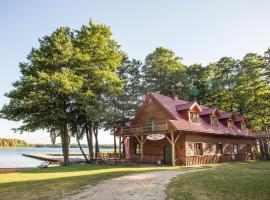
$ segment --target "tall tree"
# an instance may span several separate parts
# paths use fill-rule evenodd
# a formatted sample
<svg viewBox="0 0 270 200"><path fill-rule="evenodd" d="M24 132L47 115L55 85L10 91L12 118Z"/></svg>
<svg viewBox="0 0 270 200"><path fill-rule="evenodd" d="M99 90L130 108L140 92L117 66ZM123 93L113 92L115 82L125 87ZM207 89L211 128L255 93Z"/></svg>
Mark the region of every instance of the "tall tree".
<svg viewBox="0 0 270 200"><path fill-rule="evenodd" d="M237 110L239 114L244 114L248 119L250 128L255 131L262 131L268 129L269 131L270 119L270 101L269 103L270 95L270 90L265 79L264 73L265 71L265 63L266 65L265 59L261 56L254 53L250 53L245 55L245 56L240 62L239 68L237 74L237 79L235 100L237 100L238 109Z"/></svg>
<svg viewBox="0 0 270 200"><path fill-rule="evenodd" d="M191 101L195 100L202 104L204 104L208 101L207 100L209 97L208 92L209 94L208 86L209 82L208 81L208 75L209 71L207 67L204 67L200 64L194 64L190 66L189 65L186 70L188 78L189 96L189 101Z"/></svg>
<svg viewBox="0 0 270 200"><path fill-rule="evenodd" d="M270 87L270 49L269 47L265 53L264 52L265 66L264 73L266 80L268 84L268 87Z"/></svg>
<svg viewBox="0 0 270 200"><path fill-rule="evenodd" d="M182 63L181 58L176 56L173 51L162 47L158 47L160 48L156 48L154 52L149 54L145 59L145 63L142 69L144 76L144 85L148 92L159 92L164 95L170 95L175 94L179 95L183 99L188 99L187 82L187 76L185 72L185 67Z"/></svg>
<svg viewBox="0 0 270 200"><path fill-rule="evenodd" d="M236 110L235 97L234 90L236 82L236 71L238 66L238 62L234 59L229 57L222 57L218 62L212 63L208 66L209 80L209 87L210 89L208 97L209 97L206 102L207 105L214 106L226 111L230 111L232 112Z"/></svg>
<svg viewBox="0 0 270 200"><path fill-rule="evenodd" d="M49 131L53 129L59 131L61 137L63 154L64 156L64 165L68 165L69 161L69 152L68 147L69 139L68 126L70 119L69 111L70 112L72 100L74 95L79 92L83 84L83 78L77 75L76 74L73 59L76 55L77 51L72 42L72 35L69 28L62 27L53 32L50 36L46 36L39 41L40 45L39 49L33 49L27 58L28 62L20 64L21 75L21 79L13 84L15 89L10 92L6 95L11 101L3 107L1 111L3 117L7 119L18 121L22 121L22 125L16 129L22 131L34 131L38 129L46 129Z"/></svg>
<svg viewBox="0 0 270 200"><path fill-rule="evenodd" d="M88 25L83 25L76 35L75 45L80 51L80 55L77 59L77 73L85 79L82 89L76 100L78 105L78 115L83 116L86 129L86 133L89 149L89 154L93 154L93 136L98 140L98 130L102 125L105 119L106 121L108 99L115 98L122 90L123 82L118 78L117 70L121 65L123 57L123 53L120 49L120 47L114 39L112 39L112 32L108 26L100 24L96 24L90 20ZM98 142L96 143L96 150L98 150Z"/></svg>
<svg viewBox="0 0 270 200"><path fill-rule="evenodd" d="M142 64L140 61L134 59L130 59L126 56L123 61L122 66L118 69L118 74L121 80L124 80L124 85L122 93L115 98L110 100L110 105L107 118L106 117L106 122L104 125L105 129L110 130L113 134L117 128L121 126L125 125L125 123L130 122L134 116L140 104L142 103L145 90L143 89L142 80L141 70ZM114 135L114 149L116 153L116 139Z"/></svg>

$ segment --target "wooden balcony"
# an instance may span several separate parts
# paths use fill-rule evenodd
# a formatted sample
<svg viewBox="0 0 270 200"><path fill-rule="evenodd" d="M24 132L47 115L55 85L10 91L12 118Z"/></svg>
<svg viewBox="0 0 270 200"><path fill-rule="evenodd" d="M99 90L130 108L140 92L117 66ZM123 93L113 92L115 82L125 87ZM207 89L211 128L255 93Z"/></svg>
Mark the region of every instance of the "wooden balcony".
<svg viewBox="0 0 270 200"><path fill-rule="evenodd" d="M148 133L152 133L163 132L168 130L168 125L166 120L162 120L164 121L159 121L151 122L153 123L149 125L139 124L141 125L130 126L126 126L122 128L122 134L137 134Z"/></svg>

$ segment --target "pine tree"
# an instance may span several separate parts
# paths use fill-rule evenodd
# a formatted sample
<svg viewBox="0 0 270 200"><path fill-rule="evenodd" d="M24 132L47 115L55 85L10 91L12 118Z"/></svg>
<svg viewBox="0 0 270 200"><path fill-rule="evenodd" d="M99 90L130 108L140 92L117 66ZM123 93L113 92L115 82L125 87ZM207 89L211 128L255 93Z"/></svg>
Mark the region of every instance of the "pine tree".
<svg viewBox="0 0 270 200"><path fill-rule="evenodd" d="M164 95L171 95L175 94L181 97L181 99L188 99L187 77L185 69L186 69L182 62L180 57L175 56L174 52L168 49L162 47L158 47L160 48L156 48L154 52L149 54L146 58L142 69L144 77L144 85L148 93L149 92L158 92Z"/></svg>
<svg viewBox="0 0 270 200"><path fill-rule="evenodd" d="M236 107L235 100L235 92L234 90L236 82L236 71L238 66L238 62L234 59L229 57L222 57L218 62L212 63L208 65L209 81L208 85L209 89L208 99L206 100L206 104L210 106L217 107L222 110L231 112L235 111Z"/></svg>
<svg viewBox="0 0 270 200"><path fill-rule="evenodd" d="M69 113L71 108L72 100L74 95L79 92L83 84L83 78L77 75L76 74L73 58L76 57L77 51L72 42L72 35L69 28L63 27L58 29L49 36L46 36L39 41L40 45L39 49L33 49L28 57L28 63L20 63L21 75L22 73L21 79L13 84L15 89L10 92L6 95L11 100L8 104L4 106L1 112L4 118L17 121L22 121L22 125L16 129L22 131L34 131L40 129L45 129L49 131L52 129L58 130L60 134L62 142L62 147L64 158L64 165L68 165L69 161L68 138L68 126L70 119Z"/></svg>
<svg viewBox="0 0 270 200"><path fill-rule="evenodd" d="M204 67L200 64L194 64L188 67L187 67L186 71L188 79L189 97L189 101L193 101L195 100L202 104L204 104L207 102L209 90L208 87L208 72L209 72L207 67Z"/></svg>

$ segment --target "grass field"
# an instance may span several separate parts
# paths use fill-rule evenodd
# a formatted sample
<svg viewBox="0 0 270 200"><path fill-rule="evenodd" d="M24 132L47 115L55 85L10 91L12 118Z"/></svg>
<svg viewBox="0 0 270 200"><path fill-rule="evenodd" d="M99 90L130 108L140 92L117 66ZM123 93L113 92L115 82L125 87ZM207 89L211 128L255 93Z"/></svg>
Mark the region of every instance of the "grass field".
<svg viewBox="0 0 270 200"><path fill-rule="evenodd" d="M94 185L102 181L109 179L126 175L133 173L155 170L178 169L180 168L178 167L120 167L88 165L74 165L66 167L59 167L44 169L26 170L13 173L0 174L0 200L14 200L18 199L22 200L45 199L54 199L68 192L74 191L74 190L78 192L78 189L84 186L89 185Z"/></svg>
<svg viewBox="0 0 270 200"><path fill-rule="evenodd" d="M60 167L45 169L40 169L19 171L12 173L0 174L0 200L12 200L54 199L70 192L79 192L79 189L87 185L95 185L102 181L134 173L157 170L182 170L197 168L206 168L216 166L218 168L205 171L195 172L183 174L173 180L167 187L166 192L169 200L187 199L202 200L206 199L233 200L248 199L268 200L270 196L270 162L264 161L255 161L251 162L239 162L214 165L210 165L187 167L127 167L107 166L85 165L73 165L66 167Z"/></svg>
<svg viewBox="0 0 270 200"><path fill-rule="evenodd" d="M229 164L225 164L215 170L210 170L190 173L181 175L173 180L167 187L166 191L168 200L212 200L216 199L221 200L269 200L270 198L270 161L252 161L246 162Z"/></svg>

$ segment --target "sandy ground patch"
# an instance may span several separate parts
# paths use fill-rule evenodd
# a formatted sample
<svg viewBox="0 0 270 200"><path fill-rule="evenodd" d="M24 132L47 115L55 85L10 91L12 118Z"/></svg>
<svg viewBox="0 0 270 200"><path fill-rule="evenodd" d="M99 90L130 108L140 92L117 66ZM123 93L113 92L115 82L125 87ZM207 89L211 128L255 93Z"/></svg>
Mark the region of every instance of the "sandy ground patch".
<svg viewBox="0 0 270 200"><path fill-rule="evenodd" d="M196 171L207 170L205 169L196 169L194 170L173 170L161 171L149 172L137 174L130 175L109 180L103 182L95 186L88 186L81 190L78 194L70 195L65 196L62 200L116 200L164 200L165 196L164 189L171 179L181 174L188 173Z"/></svg>

